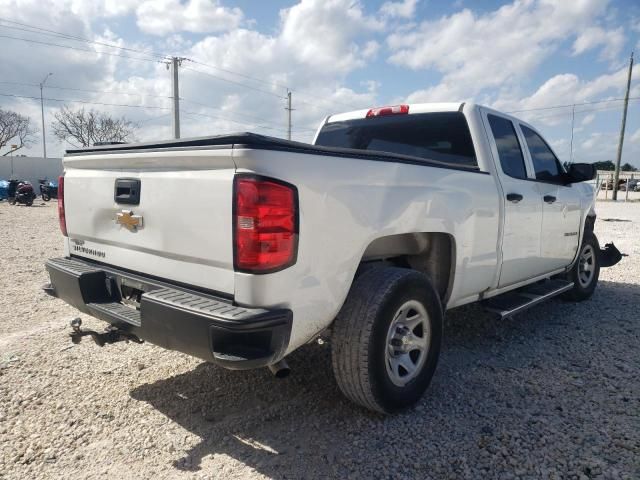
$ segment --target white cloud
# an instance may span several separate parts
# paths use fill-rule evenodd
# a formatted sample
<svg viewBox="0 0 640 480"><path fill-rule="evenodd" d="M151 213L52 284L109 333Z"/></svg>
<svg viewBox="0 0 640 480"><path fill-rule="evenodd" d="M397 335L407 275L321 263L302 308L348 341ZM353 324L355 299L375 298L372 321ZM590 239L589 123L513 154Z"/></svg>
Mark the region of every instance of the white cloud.
<svg viewBox="0 0 640 480"><path fill-rule="evenodd" d="M390 1L386 2L381 6L380 10L380 14L387 17L391 17L410 18L414 15L416 6L419 0L404 0L402 1Z"/></svg>
<svg viewBox="0 0 640 480"><path fill-rule="evenodd" d="M222 6L219 0L187 0L186 4L178 0L146 0L136 8L137 26L144 32L155 35L164 35L175 32L183 32L204 33L228 31L237 28L244 18L243 12L238 8L230 8Z"/></svg>
<svg viewBox="0 0 640 480"><path fill-rule="evenodd" d="M309 141L319 122L327 114L376 104L377 84L362 80L358 88L346 88L343 83L345 76L364 65L377 55L380 47L374 36L385 28L382 21L365 13L361 3L353 0L305 0L280 12L280 20L271 34L249 29L251 22L242 20L243 26L214 36L183 35L180 31L171 32L150 46L125 41L107 28L113 24L106 20L127 10L133 16L137 2L122 3L120 11L107 1L83 4L78 0L57 0L43 4L36 0L0 0L0 6L11 19L42 26L42 18L48 18L47 28L112 44L185 56L213 66L240 73L236 76L222 70L186 62L180 72L182 136L216 134L247 130L283 137L286 133L285 88L259 82L264 81L293 87L293 139ZM103 47L80 44L94 53L32 45L7 39L0 50L0 62L4 65L2 81L38 83L47 71L55 72L48 85L117 93L106 93L45 89L45 97L137 106L170 107L170 74L162 64L96 54L95 51L124 52ZM86 108L96 108L116 116L124 115L141 124L137 139L170 138L170 110L86 104ZM2 106L28 115L39 125L39 101L4 98ZM159 29L197 29L194 25L185 25L185 12L193 2L182 3L179 17ZM56 142L47 126L47 150L50 155L60 155L65 146ZM5 88L3 92L34 96L40 94L38 89L15 86ZM48 101L44 103L46 120L48 126L55 112L63 103ZM38 155L42 147L37 143L31 150ZM242 87L239 82L261 91ZM195 73L192 68L211 74ZM124 55L141 56L127 51ZM93 18L90 9L99 14ZM70 103L75 108L83 105Z"/></svg>
<svg viewBox="0 0 640 480"><path fill-rule="evenodd" d="M380 45L369 37L384 28L380 21L364 14L361 4L352 0L303 0L298 4L280 12L280 28L272 35L244 29L237 29L219 36L206 37L180 53L225 70L237 72L242 76L229 75L221 70L212 70L196 65L190 66L225 78L246 83L281 96L285 95L284 84L293 88L294 126L313 129L326 114L374 105L377 92L372 83L364 82L365 92L359 92L341 85L342 77L363 65L377 54ZM280 128L285 128L284 99L263 95L203 76L185 69L182 81L184 96L193 99L191 92L198 92L200 102L210 105L219 105L230 95L234 95L233 111L246 112L269 120L262 122ZM197 134L211 133L216 124L202 121ZM310 141L313 131L298 131L296 138ZM246 77L257 77L272 84L267 85L254 82ZM217 114L211 110L202 109L200 113ZM283 134L283 130L267 133ZM235 124L234 131L243 128ZM197 108L190 104L189 110Z"/></svg>
<svg viewBox="0 0 640 480"><path fill-rule="evenodd" d="M462 99L474 96L488 88L502 87L506 84L528 76L541 62L555 51L561 42L588 27L605 11L607 2L599 0L586 0L571 2L560 0L516 0L493 11L478 15L467 9L433 21L426 21L411 30L391 34L386 41L392 52L389 60L394 64L415 69L434 69L445 75L439 85L418 91L409 96L409 101L429 101Z"/></svg>
<svg viewBox="0 0 640 480"><path fill-rule="evenodd" d="M601 52L601 59L612 60L617 58L620 53L625 42L624 30L622 27L612 30L606 30L598 26L593 26L585 29L579 34L573 44L573 55L579 55L587 51L598 47L602 47Z"/></svg>
<svg viewBox="0 0 640 480"><path fill-rule="evenodd" d="M346 72L364 65L364 60L371 54L371 46L362 47L355 39L365 37L369 33L382 30L384 24L373 17L365 15L360 2L348 0L304 0L292 7L281 11L281 29L279 41L283 48L299 62L340 72Z"/></svg>
<svg viewBox="0 0 640 480"><path fill-rule="evenodd" d="M638 128L630 137L630 142L636 144L640 144L640 128Z"/></svg>
<svg viewBox="0 0 640 480"><path fill-rule="evenodd" d="M545 81L532 95L516 99L503 97L495 101L493 107L504 110L528 110L548 107L555 105L579 104L585 102L589 102L600 99L605 94L604 100L614 98L623 98L628 72L626 67L609 74L603 74L589 81L581 80L576 74L558 74ZM577 112L586 108L606 108L612 106L622 107L622 101L614 101L610 103L598 104L581 107L577 107ZM632 83L636 83L640 78L640 69L633 71ZM542 115L550 112L544 112L539 115ZM571 111L567 108L566 113Z"/></svg>

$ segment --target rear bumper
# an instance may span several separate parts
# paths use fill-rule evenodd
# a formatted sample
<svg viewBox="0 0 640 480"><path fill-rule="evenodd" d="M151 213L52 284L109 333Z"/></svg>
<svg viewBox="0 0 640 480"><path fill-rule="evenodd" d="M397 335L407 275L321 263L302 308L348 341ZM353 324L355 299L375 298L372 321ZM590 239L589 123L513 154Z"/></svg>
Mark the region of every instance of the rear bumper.
<svg viewBox="0 0 640 480"><path fill-rule="evenodd" d="M56 258L45 263L52 283L45 291L72 305L83 312L110 323L147 341L167 349L179 351L233 369L248 369L269 365L281 359L288 346L292 322L292 311L285 309L270 310L236 307L231 300L176 286L144 276L74 258ZM121 303L123 285L142 291L139 310Z"/></svg>

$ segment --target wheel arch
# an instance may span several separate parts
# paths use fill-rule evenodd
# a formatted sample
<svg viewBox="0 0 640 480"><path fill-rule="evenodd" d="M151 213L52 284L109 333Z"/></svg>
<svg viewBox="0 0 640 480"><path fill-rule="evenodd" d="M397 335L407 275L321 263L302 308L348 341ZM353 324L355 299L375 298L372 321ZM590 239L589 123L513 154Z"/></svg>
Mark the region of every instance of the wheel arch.
<svg viewBox="0 0 640 480"><path fill-rule="evenodd" d="M455 275L456 253L455 239L451 234L444 232L412 232L378 237L370 242L364 252L360 261L360 267L356 276L371 266L382 264L392 265L412 269L426 274L432 282L444 306L451 295Z"/></svg>

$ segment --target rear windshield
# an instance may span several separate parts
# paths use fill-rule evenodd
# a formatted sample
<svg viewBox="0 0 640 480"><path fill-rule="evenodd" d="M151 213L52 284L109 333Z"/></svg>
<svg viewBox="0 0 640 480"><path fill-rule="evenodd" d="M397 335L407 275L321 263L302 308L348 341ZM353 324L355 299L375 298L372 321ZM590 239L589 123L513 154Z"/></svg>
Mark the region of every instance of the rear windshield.
<svg viewBox="0 0 640 480"><path fill-rule="evenodd" d="M319 134L315 144L323 146L348 148L387 152L466 166L478 166L466 118L461 112L437 112L433 113L385 116L334 122L324 125Z"/></svg>

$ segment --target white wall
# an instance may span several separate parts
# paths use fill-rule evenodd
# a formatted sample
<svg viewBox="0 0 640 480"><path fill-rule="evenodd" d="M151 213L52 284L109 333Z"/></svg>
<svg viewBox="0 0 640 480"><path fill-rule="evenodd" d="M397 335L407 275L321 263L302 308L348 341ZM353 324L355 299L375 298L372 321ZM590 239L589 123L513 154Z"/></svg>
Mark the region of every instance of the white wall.
<svg viewBox="0 0 640 480"><path fill-rule="evenodd" d="M32 183L37 194L39 194L39 187L38 180L42 178L46 178L57 181L58 177L63 173L62 161L61 158L24 157L15 156L12 158L9 156L0 157L0 179L5 180L11 179L13 170L13 177L22 180L28 180Z"/></svg>

